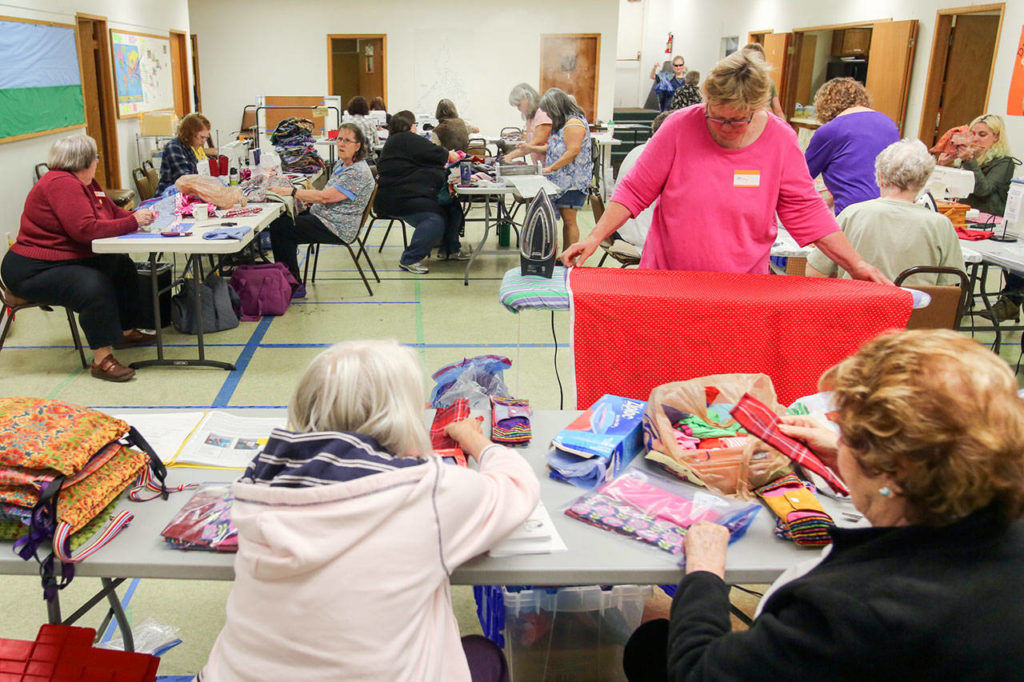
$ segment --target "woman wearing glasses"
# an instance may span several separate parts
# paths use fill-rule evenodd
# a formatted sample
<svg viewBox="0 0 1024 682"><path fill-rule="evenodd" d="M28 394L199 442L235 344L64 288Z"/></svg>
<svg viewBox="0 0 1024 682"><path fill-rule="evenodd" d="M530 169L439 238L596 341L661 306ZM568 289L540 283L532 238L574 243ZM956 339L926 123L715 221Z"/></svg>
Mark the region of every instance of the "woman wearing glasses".
<svg viewBox="0 0 1024 682"><path fill-rule="evenodd" d="M343 123L339 128L336 146L338 160L326 187L322 190L271 186L270 190L283 196L291 196L312 206L292 217L286 213L273 221L269 227L275 261L286 265L297 280L301 280L296 251L298 244L318 243L351 244L358 235L363 213L370 199L375 182L365 159L370 150L359 124ZM305 285L300 285L292 294L293 298L305 298Z"/></svg>
<svg viewBox="0 0 1024 682"><path fill-rule="evenodd" d="M660 112L670 110L674 94L677 90L685 85L686 68L684 58L676 55L671 62L671 70L667 69L668 61L663 65L662 71L658 73L658 65L652 67L650 77L654 82L653 90L657 95Z"/></svg>
<svg viewBox="0 0 1024 682"><path fill-rule="evenodd" d="M641 261L642 268L767 274L769 253L776 235L776 213L799 244L813 243L855 278L889 282L877 269L862 260L841 232L830 210L816 193L791 127L765 110L770 92L767 65L760 59L741 50L718 63L702 86L706 103L672 113L649 143L633 169L623 178L601 219L587 238L569 246L560 257L566 266L581 264L597 249L601 241L658 199Z"/></svg>

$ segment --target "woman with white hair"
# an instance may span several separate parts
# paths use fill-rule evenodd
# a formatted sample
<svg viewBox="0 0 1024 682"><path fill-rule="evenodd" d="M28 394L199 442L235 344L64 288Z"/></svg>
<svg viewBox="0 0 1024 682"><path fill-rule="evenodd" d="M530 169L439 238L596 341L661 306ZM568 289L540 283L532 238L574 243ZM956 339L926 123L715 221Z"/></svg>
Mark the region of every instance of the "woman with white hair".
<svg viewBox="0 0 1024 682"><path fill-rule="evenodd" d="M128 381L136 371L119 363L112 353L112 348L151 342L155 337L136 328L140 320L141 307L135 265L128 256L117 254L95 254L90 246L93 240L127 234L153 222L156 213L146 208L131 213L114 204L95 180L99 157L95 140L83 133L60 138L51 148L48 160L49 171L32 187L26 199L17 238L4 257L0 269L4 284L14 295L39 304L67 307L79 314L79 320L94 357L91 368L92 377L110 381Z"/></svg>
<svg viewBox="0 0 1024 682"><path fill-rule="evenodd" d="M523 140L516 145L516 149L503 157L503 161L509 161L529 155L533 163L543 163L551 130L551 118L539 108L540 95L529 83L521 83L514 86L509 96L509 103L518 109L524 120Z"/></svg>
<svg viewBox="0 0 1024 682"><path fill-rule="evenodd" d="M915 202L935 166L935 161L924 144L917 139L904 139L887 146L875 159L876 181L881 193L880 198L853 204L842 211L837 219L848 239L858 253L891 279L908 268L921 265L964 268L964 261L957 235L949 219ZM850 279L850 275L817 249L808 256L806 275ZM919 274L908 278L907 285L931 286L960 284L959 277L947 274Z"/></svg>
<svg viewBox="0 0 1024 682"><path fill-rule="evenodd" d="M225 624L198 679L204 682L251 680L462 680L500 680L505 664L497 647L480 637L461 641L451 602L449 575L461 564L494 546L526 519L539 500L539 483L530 465L515 451L489 442L474 419L449 424L445 430L478 465L477 470L447 464L433 454L423 420L423 372L412 350L392 340L343 341L315 357L302 377L288 408L288 430L276 429L233 489L232 519L238 529L239 546Z"/></svg>
<svg viewBox="0 0 1024 682"><path fill-rule="evenodd" d="M577 213L586 201L588 189L593 180L593 162L589 126L584 113L573 97L559 88L551 88L541 97L538 107L551 118L552 126L542 171L551 181L561 189L561 193L553 199L554 206L559 210L562 220L563 245L571 244L579 240L579 229L577 223Z"/></svg>

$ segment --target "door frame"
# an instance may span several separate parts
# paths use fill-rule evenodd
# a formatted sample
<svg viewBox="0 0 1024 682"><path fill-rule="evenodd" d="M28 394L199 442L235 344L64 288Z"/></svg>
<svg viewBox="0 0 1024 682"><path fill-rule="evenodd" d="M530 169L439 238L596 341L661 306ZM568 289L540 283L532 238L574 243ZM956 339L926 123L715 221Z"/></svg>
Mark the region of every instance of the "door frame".
<svg viewBox="0 0 1024 682"><path fill-rule="evenodd" d="M804 34L810 32L843 30L849 28L872 27L876 24L893 22L892 16L887 18L869 19L834 24L810 26L793 28L792 49L788 65L787 89L784 93L780 92L781 103L787 119L795 114L796 95L802 51L804 47Z"/></svg>
<svg viewBox="0 0 1024 682"><path fill-rule="evenodd" d="M934 131L934 123L938 114L939 99L942 92L942 81L949 49L949 38L952 28L952 20L955 15L960 15L999 11L999 22L997 30L992 62L990 67L983 111L988 112L992 84L998 53L999 41L1005 13L1005 3L990 4L942 9L937 10L931 52L925 86L918 132L918 138L928 146L932 146L936 140L925 140L925 130Z"/></svg>
<svg viewBox="0 0 1024 682"><path fill-rule="evenodd" d="M540 36L540 47L542 52L544 38L572 37L571 38L596 38L595 59L595 72L593 92L593 104L594 110L593 114L595 121L589 121L589 123L594 124L598 116L599 104L598 96L599 90L601 63L601 41L602 35L599 33L542 33ZM539 69L538 84L543 80L543 63L541 63Z"/></svg>
<svg viewBox="0 0 1024 682"><path fill-rule="evenodd" d="M169 29L169 37L171 46L172 70L176 72L178 80L178 85L175 95L175 99L181 99L181 112L176 111L181 119L192 111L193 100L189 85L189 46L189 40L188 33L179 30ZM176 42L181 51L181 58L179 63L175 64L174 56ZM172 75L172 87L173 85L173 73Z"/></svg>
<svg viewBox="0 0 1024 682"><path fill-rule="evenodd" d="M327 34L327 74L328 78L325 92L330 93L333 87L333 74L332 39L376 39L378 38L382 40L382 55L380 55L380 68L382 71L382 83L383 97L385 101L385 107L387 107L388 94L387 45L387 34ZM347 103L343 102L342 104L343 108Z"/></svg>
<svg viewBox="0 0 1024 682"><path fill-rule="evenodd" d="M192 33L189 37L190 47L191 51L190 58L193 76L193 82L192 101L196 112L202 112L201 97L200 76L198 54L198 41L197 34Z"/></svg>
<svg viewBox="0 0 1024 682"><path fill-rule="evenodd" d="M746 44L757 43L763 45L764 36L775 32L774 29L763 30L749 31Z"/></svg>
<svg viewBox="0 0 1024 682"><path fill-rule="evenodd" d="M79 41L78 52L80 72L84 67L80 46L79 21L83 19L102 24L102 30L97 30L97 42L101 57L101 66L98 70L97 76L107 97L98 97L98 106L102 112L102 121L103 139L97 141L103 156L107 179L108 189L118 189L122 188L119 142L117 132L117 113L114 102L114 89L113 66L110 49L108 17L79 12L75 13L75 29L76 41ZM90 94L83 89L83 100L89 99ZM98 92L91 96L98 96Z"/></svg>

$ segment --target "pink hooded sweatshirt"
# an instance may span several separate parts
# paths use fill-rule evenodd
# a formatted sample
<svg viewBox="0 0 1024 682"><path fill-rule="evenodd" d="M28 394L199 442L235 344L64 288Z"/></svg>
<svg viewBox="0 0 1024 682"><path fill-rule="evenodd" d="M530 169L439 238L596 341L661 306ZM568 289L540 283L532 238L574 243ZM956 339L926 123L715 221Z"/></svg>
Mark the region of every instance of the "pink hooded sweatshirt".
<svg viewBox="0 0 1024 682"><path fill-rule="evenodd" d="M297 488L235 483L232 516L240 534L234 586L227 602L227 620L198 679L204 682L251 680L469 682L470 676L450 598L450 573L459 565L494 546L527 517L539 500L539 482L527 461L508 448L492 445L483 450L478 472L448 464L429 456L420 465L388 470L344 482ZM297 448L301 439L323 434L291 434Z"/></svg>

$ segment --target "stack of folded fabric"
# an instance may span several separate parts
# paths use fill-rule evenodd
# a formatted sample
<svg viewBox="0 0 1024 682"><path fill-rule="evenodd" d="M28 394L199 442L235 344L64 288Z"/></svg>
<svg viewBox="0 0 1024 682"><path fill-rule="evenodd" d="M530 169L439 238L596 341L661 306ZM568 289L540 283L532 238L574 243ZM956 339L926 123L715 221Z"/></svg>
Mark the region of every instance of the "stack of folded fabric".
<svg viewBox="0 0 1024 682"><path fill-rule="evenodd" d="M278 124L271 138L271 142L281 159L282 171L309 174L324 169L325 165L315 149L315 142L312 134L313 122L303 118L289 117Z"/></svg>
<svg viewBox="0 0 1024 682"><path fill-rule="evenodd" d="M811 486L792 473L760 488L755 491L776 515L778 520L776 534L801 546L818 547L831 543L829 532L834 526L833 520L825 511L811 490Z"/></svg>
<svg viewBox="0 0 1024 682"><path fill-rule="evenodd" d="M529 442L532 436L530 420L533 411L529 406L529 401L525 399L505 398L498 396L491 396L492 412L492 431L491 438L495 443L510 444L524 444Z"/></svg>

